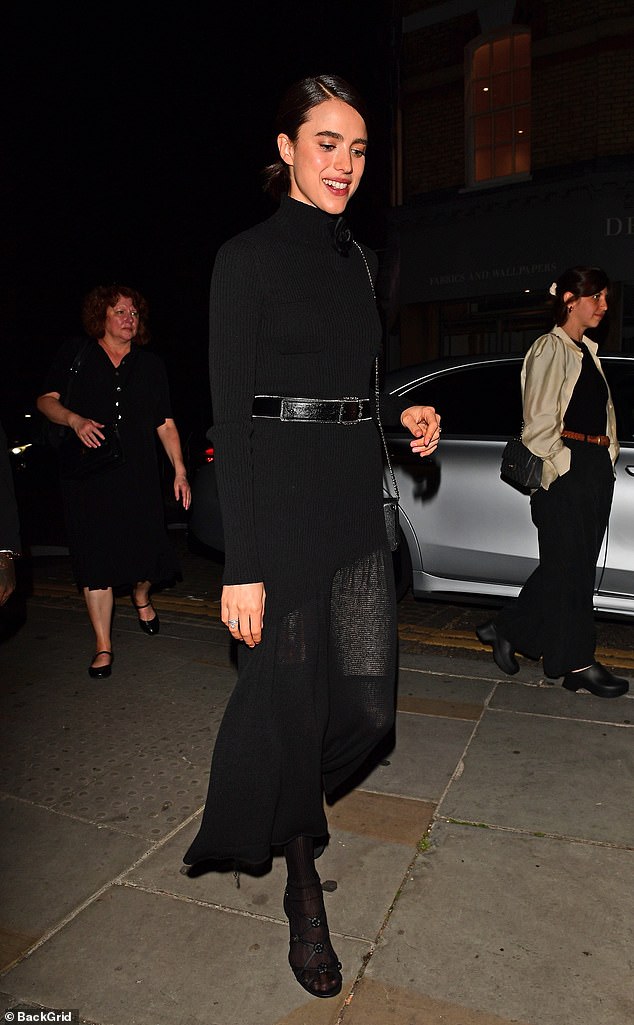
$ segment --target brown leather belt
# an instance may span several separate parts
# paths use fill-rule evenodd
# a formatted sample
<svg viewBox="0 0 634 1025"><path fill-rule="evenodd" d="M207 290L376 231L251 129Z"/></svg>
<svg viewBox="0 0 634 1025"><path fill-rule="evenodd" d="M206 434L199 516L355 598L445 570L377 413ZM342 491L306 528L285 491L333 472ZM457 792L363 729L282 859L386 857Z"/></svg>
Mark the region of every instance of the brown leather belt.
<svg viewBox="0 0 634 1025"><path fill-rule="evenodd" d="M610 443L609 437L604 435L589 435L566 430L564 430L561 435L562 437L590 443L605 447L609 447Z"/></svg>

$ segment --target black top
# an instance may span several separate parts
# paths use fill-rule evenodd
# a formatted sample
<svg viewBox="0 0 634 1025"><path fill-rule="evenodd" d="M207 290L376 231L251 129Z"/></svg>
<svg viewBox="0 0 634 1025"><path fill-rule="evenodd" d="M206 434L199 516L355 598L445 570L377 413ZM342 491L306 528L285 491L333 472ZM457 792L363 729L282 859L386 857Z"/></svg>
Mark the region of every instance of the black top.
<svg viewBox="0 0 634 1025"><path fill-rule="evenodd" d="M134 345L116 369L102 347L95 341L83 356L78 372L73 375L68 405L73 412L105 424L118 423L126 463L99 476L80 481L64 481L62 486L69 543L77 584L91 588L124 587L146 579L156 582L172 578L179 572L177 560L166 533L157 452L156 428L172 417L166 371L161 356ZM83 342L74 340L59 350L44 382L42 393L51 392L65 393L72 362Z"/></svg>
<svg viewBox="0 0 634 1025"><path fill-rule="evenodd" d="M564 424L566 430L592 435L603 435L606 428L606 406L608 399L608 391L606 383L586 346L580 343L575 343L583 354L581 371L565 413Z"/></svg>
<svg viewBox="0 0 634 1025"><path fill-rule="evenodd" d="M336 493L348 511L344 521L332 526L339 533L348 521L351 534L358 528L350 520L374 505L375 513L365 539L368 550L376 546L382 489L380 439L374 422L344 427L285 423L282 433L271 434L271 423L251 418L254 395L281 395L311 398L366 397L374 395L374 359L380 348L381 326L365 261L354 243L344 256L333 246L333 217L315 208L284 196L278 211L266 221L228 241L218 252L212 280L210 366L215 457L226 542L225 584L263 580L262 554L257 545L257 523L266 507L288 517L291 494L300 502L292 529L303 529L306 547L327 539L311 535L302 504ZM377 260L373 251L362 249L372 274L376 274ZM273 463L273 451L280 460L277 480ZM268 473L258 474L263 465L268 465ZM262 485L254 492L256 476ZM321 493L316 492L322 474Z"/></svg>

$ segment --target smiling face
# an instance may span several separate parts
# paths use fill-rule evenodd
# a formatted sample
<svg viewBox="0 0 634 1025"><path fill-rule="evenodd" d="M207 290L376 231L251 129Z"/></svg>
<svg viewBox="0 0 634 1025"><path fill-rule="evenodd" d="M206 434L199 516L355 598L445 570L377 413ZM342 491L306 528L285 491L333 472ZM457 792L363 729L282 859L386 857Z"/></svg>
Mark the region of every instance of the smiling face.
<svg viewBox="0 0 634 1025"><path fill-rule="evenodd" d="M597 327L607 310L607 288L603 288L600 292L590 296L584 296L574 299L572 293L565 293L563 299L572 308L564 325L564 330L579 341L586 330Z"/></svg>
<svg viewBox="0 0 634 1025"><path fill-rule="evenodd" d="M301 126L294 142L285 134L280 134L277 141L281 158L288 165L291 183L289 193L291 198L334 215L342 214L350 198L356 191L364 171L367 134L364 120L352 106L334 97L312 108L307 119Z"/></svg>

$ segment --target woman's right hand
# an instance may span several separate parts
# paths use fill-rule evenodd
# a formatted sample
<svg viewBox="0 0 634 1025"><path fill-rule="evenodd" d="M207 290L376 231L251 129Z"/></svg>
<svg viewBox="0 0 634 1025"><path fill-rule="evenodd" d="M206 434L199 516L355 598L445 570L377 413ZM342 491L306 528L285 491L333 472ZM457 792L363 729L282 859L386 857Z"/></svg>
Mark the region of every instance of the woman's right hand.
<svg viewBox="0 0 634 1025"><path fill-rule="evenodd" d="M63 406L60 400L60 392L48 392L38 397L36 405L39 411L53 423L63 425L73 430L81 442L88 447L99 447L104 437L100 429L105 425L100 422L85 418Z"/></svg>
<svg viewBox="0 0 634 1025"><path fill-rule="evenodd" d="M247 646L253 648L261 641L263 625L266 595L263 582L256 583L225 585L222 590L221 603L221 619L236 640L243 640Z"/></svg>
<svg viewBox="0 0 634 1025"><path fill-rule="evenodd" d="M88 447L99 447L104 436L100 429L104 424L82 417L77 414L71 414L68 419L68 425L74 431L81 442Z"/></svg>

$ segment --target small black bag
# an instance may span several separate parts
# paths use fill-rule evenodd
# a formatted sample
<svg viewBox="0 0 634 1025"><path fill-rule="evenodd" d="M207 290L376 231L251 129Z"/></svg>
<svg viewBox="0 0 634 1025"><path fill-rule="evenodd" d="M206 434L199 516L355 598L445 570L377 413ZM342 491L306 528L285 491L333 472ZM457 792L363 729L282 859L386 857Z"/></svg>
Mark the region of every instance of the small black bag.
<svg viewBox="0 0 634 1025"><path fill-rule="evenodd" d="M524 444L520 437L508 441L503 451L500 472L501 478L508 483L523 489L534 490L540 488L543 468L543 460L531 452Z"/></svg>
<svg viewBox="0 0 634 1025"><path fill-rule="evenodd" d="M386 459L386 464L389 470L395 495L388 492L388 497L383 496L383 505L386 533L389 547L392 552L398 551L400 540L399 515L399 492L392 466L380 416L379 371L378 355L375 359L375 387L376 421L380 434ZM370 271L363 251L357 242L353 240L364 262L373 296L376 300L374 285Z"/></svg>
<svg viewBox="0 0 634 1025"><path fill-rule="evenodd" d="M397 498L390 497L383 500L383 505L386 531L389 547L392 552L397 551L399 547L399 506Z"/></svg>
<svg viewBox="0 0 634 1025"><path fill-rule="evenodd" d="M51 448L59 452L62 446L73 434L72 430L65 425L54 423L37 410L33 422L31 439L34 444ZM73 383L76 376L88 351L94 344L91 338L83 342L69 368L69 376L65 391L60 397L60 403L68 409L70 403Z"/></svg>
<svg viewBox="0 0 634 1025"><path fill-rule="evenodd" d="M123 464L125 460L119 431L116 424L108 424L100 429L105 438L97 448L91 448L83 444L74 434L64 442L59 451L60 461L60 472L63 479L70 480L79 480L105 473Z"/></svg>
<svg viewBox="0 0 634 1025"><path fill-rule="evenodd" d="M388 489L388 497L383 497L383 505L385 524L388 543L391 551L394 552L398 550L400 541L399 514L399 492L392 466L380 416L379 405L379 390L378 377L379 373L378 356L375 360L375 385L376 419L383 445L387 467L389 470L395 494L390 494Z"/></svg>

